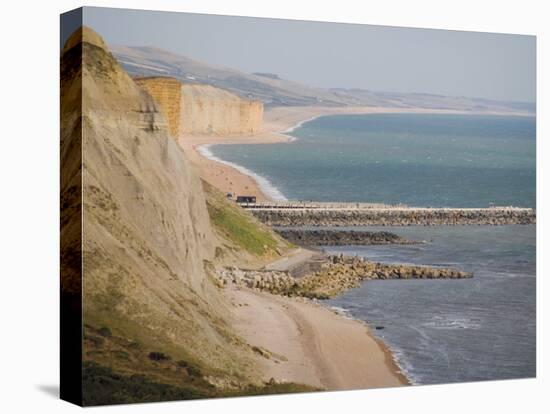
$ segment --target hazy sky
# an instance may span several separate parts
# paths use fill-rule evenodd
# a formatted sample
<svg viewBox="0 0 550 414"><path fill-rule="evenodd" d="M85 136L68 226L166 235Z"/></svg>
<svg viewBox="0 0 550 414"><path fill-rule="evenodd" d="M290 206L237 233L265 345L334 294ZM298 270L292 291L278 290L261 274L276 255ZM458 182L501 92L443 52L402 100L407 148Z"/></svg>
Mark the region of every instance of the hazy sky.
<svg viewBox="0 0 550 414"><path fill-rule="evenodd" d="M249 72L273 72L284 78L320 87L353 87L382 91L417 92L535 102L536 92L536 41L534 36L493 34L350 24L329 23L161 12L99 8L84 8L84 24L91 26L111 45L142 45L155 46L196 59Z"/></svg>

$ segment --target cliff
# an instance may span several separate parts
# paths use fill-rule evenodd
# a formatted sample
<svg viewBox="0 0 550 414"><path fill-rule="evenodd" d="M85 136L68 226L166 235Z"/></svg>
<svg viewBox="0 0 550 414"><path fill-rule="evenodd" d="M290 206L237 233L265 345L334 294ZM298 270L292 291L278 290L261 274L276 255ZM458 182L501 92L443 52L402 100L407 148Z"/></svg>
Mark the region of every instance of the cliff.
<svg viewBox="0 0 550 414"><path fill-rule="evenodd" d="M240 134L255 134L261 131L263 115L263 104L258 101L249 101L239 98L238 96L224 90L207 85L183 84L181 96L181 134L227 135Z"/></svg>
<svg viewBox="0 0 550 414"><path fill-rule="evenodd" d="M255 134L261 131L263 116L263 104L258 101L248 101L224 90L206 85L180 83L177 79L166 77L145 77L143 78L134 78L135 82L150 94L158 104L168 123L170 133L174 138L183 135L226 135Z"/></svg>
<svg viewBox="0 0 550 414"><path fill-rule="evenodd" d="M82 296L83 322L78 318L75 334L83 328L84 381L88 381L85 388L84 403L91 404L166 399L168 394L180 398L217 395L217 385L249 383L255 378L247 356L251 351L232 332L225 319L227 304L212 279L209 264L222 249L216 231L211 225L202 184L191 168L178 144L171 137L159 105L123 71L98 35L89 29L83 27L70 38L63 52L61 65L62 161L62 261L71 264L62 275L62 295ZM96 381L97 375L108 378L111 372L122 374L117 381L137 373L154 382L160 393L119 397L125 392ZM165 393L167 385L177 388L175 394ZM158 360L173 361L160 366ZM74 302L75 312L79 312L78 302ZM79 275L82 257L82 281Z"/></svg>
<svg viewBox="0 0 550 414"><path fill-rule="evenodd" d="M170 133L173 137L177 137L179 133L180 117L181 85L179 81L173 78L165 77L152 77L148 78L140 78L134 79L136 83L144 89L154 98L168 123Z"/></svg>

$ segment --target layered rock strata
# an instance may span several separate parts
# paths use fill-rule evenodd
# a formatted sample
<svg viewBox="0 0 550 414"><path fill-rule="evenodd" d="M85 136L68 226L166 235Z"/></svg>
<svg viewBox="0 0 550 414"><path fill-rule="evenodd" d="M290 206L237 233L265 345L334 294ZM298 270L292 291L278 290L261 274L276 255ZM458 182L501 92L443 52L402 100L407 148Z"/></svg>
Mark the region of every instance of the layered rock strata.
<svg viewBox="0 0 550 414"><path fill-rule="evenodd" d="M159 106L168 124L170 135L175 138L179 135L180 125L181 101L181 84L177 79L166 77L150 77L146 78L138 78L134 79L137 84L148 92L155 100Z"/></svg>
<svg viewBox="0 0 550 414"><path fill-rule="evenodd" d="M159 106L169 126L169 132L175 139L181 135L241 135L248 134L253 135L261 132L263 116L263 104L258 101L251 101L243 99L227 91L207 85L181 83L178 79L167 77L146 77L144 78L134 78L135 82L150 94Z"/></svg>
<svg viewBox="0 0 550 414"><path fill-rule="evenodd" d="M263 104L259 101L250 101L239 98L238 96L224 90L207 85L191 84L183 84L181 90L181 133L189 135L195 134L204 135L217 135L256 134L261 131L263 116Z"/></svg>

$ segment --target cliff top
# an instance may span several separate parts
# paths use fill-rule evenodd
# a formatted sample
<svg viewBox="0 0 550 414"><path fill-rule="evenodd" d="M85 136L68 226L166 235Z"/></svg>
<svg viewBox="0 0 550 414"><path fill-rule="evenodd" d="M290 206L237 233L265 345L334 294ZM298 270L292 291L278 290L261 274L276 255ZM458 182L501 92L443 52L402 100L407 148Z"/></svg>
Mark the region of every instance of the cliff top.
<svg viewBox="0 0 550 414"><path fill-rule="evenodd" d="M147 76L145 77L132 77L133 80L138 83L141 81L164 81L174 83L180 83L181 85L181 81L180 81L176 78L168 76Z"/></svg>
<svg viewBox="0 0 550 414"><path fill-rule="evenodd" d="M75 46L83 42L91 44L101 48L107 51L108 49L106 44L104 41L94 30L87 26L81 26L68 38L63 49L63 53L69 50Z"/></svg>
<svg viewBox="0 0 550 414"><path fill-rule="evenodd" d="M188 83L182 83L183 87L182 90L182 94L187 96L200 98L221 99L225 101L246 102L256 102L260 103L261 101L242 98L235 94L226 90L206 84Z"/></svg>

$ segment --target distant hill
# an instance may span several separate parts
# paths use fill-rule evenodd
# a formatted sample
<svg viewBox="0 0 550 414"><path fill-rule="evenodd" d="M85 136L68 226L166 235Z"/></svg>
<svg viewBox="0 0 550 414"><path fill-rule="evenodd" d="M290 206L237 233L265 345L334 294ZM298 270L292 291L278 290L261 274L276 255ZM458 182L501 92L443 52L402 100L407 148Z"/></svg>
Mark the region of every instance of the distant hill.
<svg viewBox="0 0 550 414"><path fill-rule="evenodd" d="M420 93L409 93L377 92L361 89L354 89L332 88L331 91L336 94L345 95L348 99L355 98L358 102L364 102L376 106L399 107L408 108L413 107L418 108L458 110L512 112L522 112L534 114L537 106L533 103L527 102L502 101L479 98L473 98L458 96L447 96L434 94Z"/></svg>
<svg viewBox="0 0 550 414"><path fill-rule="evenodd" d="M273 77L267 77L263 74L257 75L244 73L233 69L212 65L198 61L157 48L147 47L119 47L112 47L113 54L128 73L135 76L154 76L163 75L175 77L184 82L207 84L227 90L247 99L261 100L265 105L278 106L309 106L313 105L334 106L341 106L349 103L331 91L309 87L299 83Z"/></svg>
<svg viewBox="0 0 550 414"><path fill-rule="evenodd" d="M505 102L485 99L462 97L453 97L433 94L380 92L361 89L349 89L339 88L327 89L312 87L294 81L282 79L275 73L247 73L230 68L210 64L196 60L155 47L137 47L115 46L112 49L114 55L128 73L134 76L157 76L162 75L175 77L184 82L207 84L228 90L246 99L261 100L267 106L371 106L462 110L473 111L535 113L535 103L513 102Z"/></svg>

